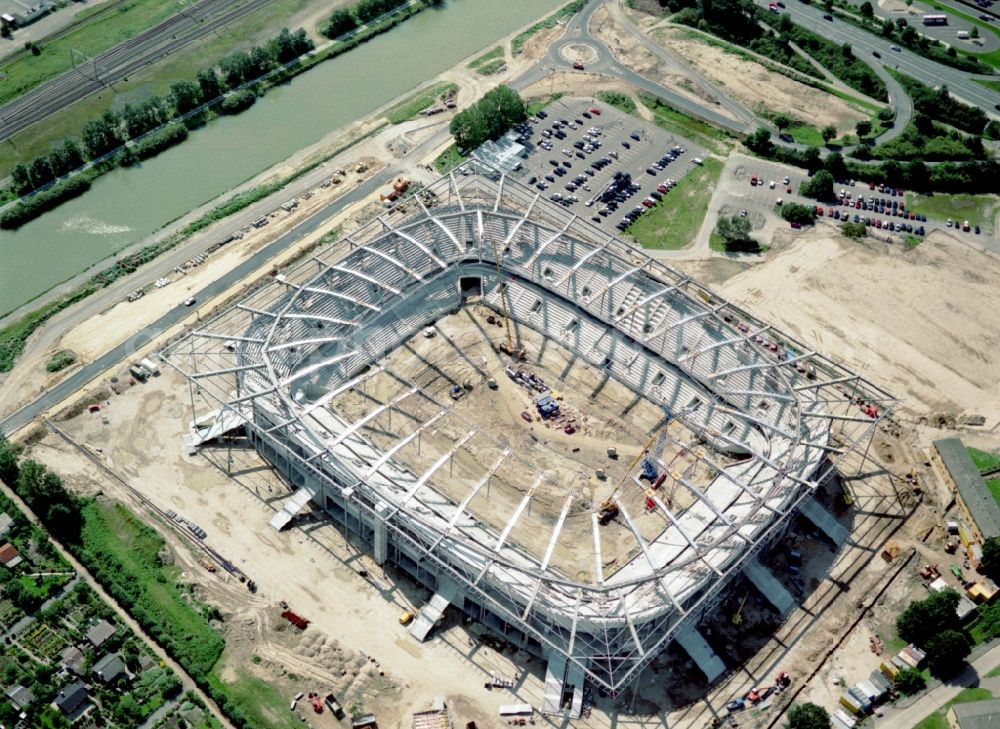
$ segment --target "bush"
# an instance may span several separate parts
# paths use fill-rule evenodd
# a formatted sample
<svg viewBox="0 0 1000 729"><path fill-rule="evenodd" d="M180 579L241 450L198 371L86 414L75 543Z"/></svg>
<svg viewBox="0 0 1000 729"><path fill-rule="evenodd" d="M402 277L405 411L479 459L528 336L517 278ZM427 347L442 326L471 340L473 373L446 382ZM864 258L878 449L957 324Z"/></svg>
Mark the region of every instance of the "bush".
<svg viewBox="0 0 1000 729"><path fill-rule="evenodd" d="M856 239L859 239L867 236L867 227L862 223L845 222L842 226L842 232L848 237Z"/></svg>
<svg viewBox="0 0 1000 729"><path fill-rule="evenodd" d="M823 708L811 703L801 704L795 705L788 711L789 729L830 729L830 718L828 712Z"/></svg>
<svg viewBox="0 0 1000 729"><path fill-rule="evenodd" d="M139 160L144 160L155 156L166 149L182 142L188 138L188 130L183 124L173 123L156 132L152 133L135 146L134 153Z"/></svg>
<svg viewBox="0 0 1000 729"><path fill-rule="evenodd" d="M89 189L91 185L90 180L82 177L73 177L44 191L36 193L30 197L22 200L0 215L0 228L7 229L15 229L41 214L56 207L64 201L80 195Z"/></svg>
<svg viewBox="0 0 1000 729"><path fill-rule="evenodd" d="M75 362L76 358L71 352L65 351L61 351L54 354L46 364L46 371L52 373L62 370Z"/></svg>
<svg viewBox="0 0 1000 729"><path fill-rule="evenodd" d="M802 195L808 197L821 201L828 201L834 199L834 179L832 174L828 171L824 169L817 172L808 180L803 184L800 191Z"/></svg>
<svg viewBox="0 0 1000 729"><path fill-rule="evenodd" d="M602 91L596 95L600 100L614 107L627 114L634 114L636 110L636 102L629 96L620 92Z"/></svg>
<svg viewBox="0 0 1000 729"><path fill-rule="evenodd" d="M354 30L358 27L358 21L351 12L345 9L336 9L331 15L328 21L321 29L321 33L328 38L332 39L336 39Z"/></svg>
<svg viewBox="0 0 1000 729"><path fill-rule="evenodd" d="M243 89L226 96L219 106L220 114L229 115L237 114L248 108L254 104L256 100L256 95L251 89Z"/></svg>

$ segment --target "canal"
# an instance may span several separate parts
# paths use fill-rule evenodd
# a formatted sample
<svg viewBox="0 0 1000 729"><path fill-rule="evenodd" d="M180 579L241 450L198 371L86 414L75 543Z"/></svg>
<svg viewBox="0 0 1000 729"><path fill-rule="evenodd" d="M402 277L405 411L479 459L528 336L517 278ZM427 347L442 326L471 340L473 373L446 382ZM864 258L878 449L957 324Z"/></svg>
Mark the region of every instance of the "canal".
<svg viewBox="0 0 1000 729"><path fill-rule="evenodd" d="M192 209L216 197L316 141L424 83L471 54L559 6L564 0L450 0L441 6L423 11L390 31L295 78L290 84L272 89L252 107L238 116L221 118L194 132L186 142L136 167L117 170L97 180L90 191L14 231L0 231L0 317L115 252L141 240Z"/></svg>

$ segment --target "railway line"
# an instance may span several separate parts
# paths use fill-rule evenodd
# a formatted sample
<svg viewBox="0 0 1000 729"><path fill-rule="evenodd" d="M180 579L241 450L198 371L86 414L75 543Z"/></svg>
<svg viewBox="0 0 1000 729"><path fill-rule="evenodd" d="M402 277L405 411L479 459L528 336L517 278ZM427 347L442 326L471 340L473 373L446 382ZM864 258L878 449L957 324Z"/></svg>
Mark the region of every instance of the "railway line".
<svg viewBox="0 0 1000 729"><path fill-rule="evenodd" d="M268 5L272 0L248 0L234 7L234 0L202 0L189 9L179 12L155 26L119 44L93 59L35 88L0 108L0 142L45 119L52 114L176 51Z"/></svg>

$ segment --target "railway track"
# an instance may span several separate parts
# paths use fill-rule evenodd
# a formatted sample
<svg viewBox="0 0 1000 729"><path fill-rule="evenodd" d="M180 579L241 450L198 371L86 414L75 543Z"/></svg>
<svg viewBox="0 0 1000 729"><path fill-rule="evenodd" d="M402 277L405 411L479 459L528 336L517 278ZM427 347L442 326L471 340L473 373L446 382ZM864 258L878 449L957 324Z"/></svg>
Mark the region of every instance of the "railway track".
<svg viewBox="0 0 1000 729"><path fill-rule="evenodd" d="M119 80L244 17L269 4L272 0L250 0L227 10L227 6L234 5L234 0L202 0L196 5L121 43L93 59L30 91L0 108L0 140L4 140L45 119L52 114Z"/></svg>
<svg viewBox="0 0 1000 729"><path fill-rule="evenodd" d="M53 32L36 42L35 45L43 48L48 44L65 36L93 24L117 8L130 0L115 0L105 4L91 14L81 22L77 22ZM0 61L5 64L14 62L29 55L31 51L21 48L4 57Z"/></svg>

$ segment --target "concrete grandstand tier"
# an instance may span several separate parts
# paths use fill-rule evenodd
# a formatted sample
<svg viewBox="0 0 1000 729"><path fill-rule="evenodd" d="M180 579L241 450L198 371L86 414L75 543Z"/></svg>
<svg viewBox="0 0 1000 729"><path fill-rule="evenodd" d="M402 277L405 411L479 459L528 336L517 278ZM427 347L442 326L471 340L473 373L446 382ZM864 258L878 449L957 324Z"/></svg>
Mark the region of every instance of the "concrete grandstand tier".
<svg viewBox="0 0 1000 729"><path fill-rule="evenodd" d="M610 692L620 691L679 634L706 655L703 669L714 678L724 665L695 630L728 585L765 548L781 536L802 503L834 471L848 450L867 445L878 422L895 404L889 394L673 270L502 175L446 176L281 276L266 281L242 301L168 346L162 357L190 379L208 419L193 413L190 443L201 443L215 421L239 422L261 454L279 468L295 492L283 525L300 509L306 493L327 516L372 544L373 555L399 565L437 594L420 619L430 623L446 600L521 647L550 659L549 704L562 705L555 681L574 685L573 706L579 705L581 676ZM504 377L503 355L453 349L445 359L429 359L452 343L445 322L472 305L510 314L517 340L560 351L630 393L636 404L621 409L620 431L630 438L636 464L617 464L622 479L582 478L564 454L540 456L491 430L490 422L502 417L458 396L466 374L442 376L452 366L494 389ZM642 482L637 464L643 454L667 481L660 490ZM610 500L618 511L611 523L598 524L598 512ZM440 344L420 346L428 326L441 333ZM682 471L663 455L668 447L687 463ZM421 366L404 368L401 352Z"/></svg>

